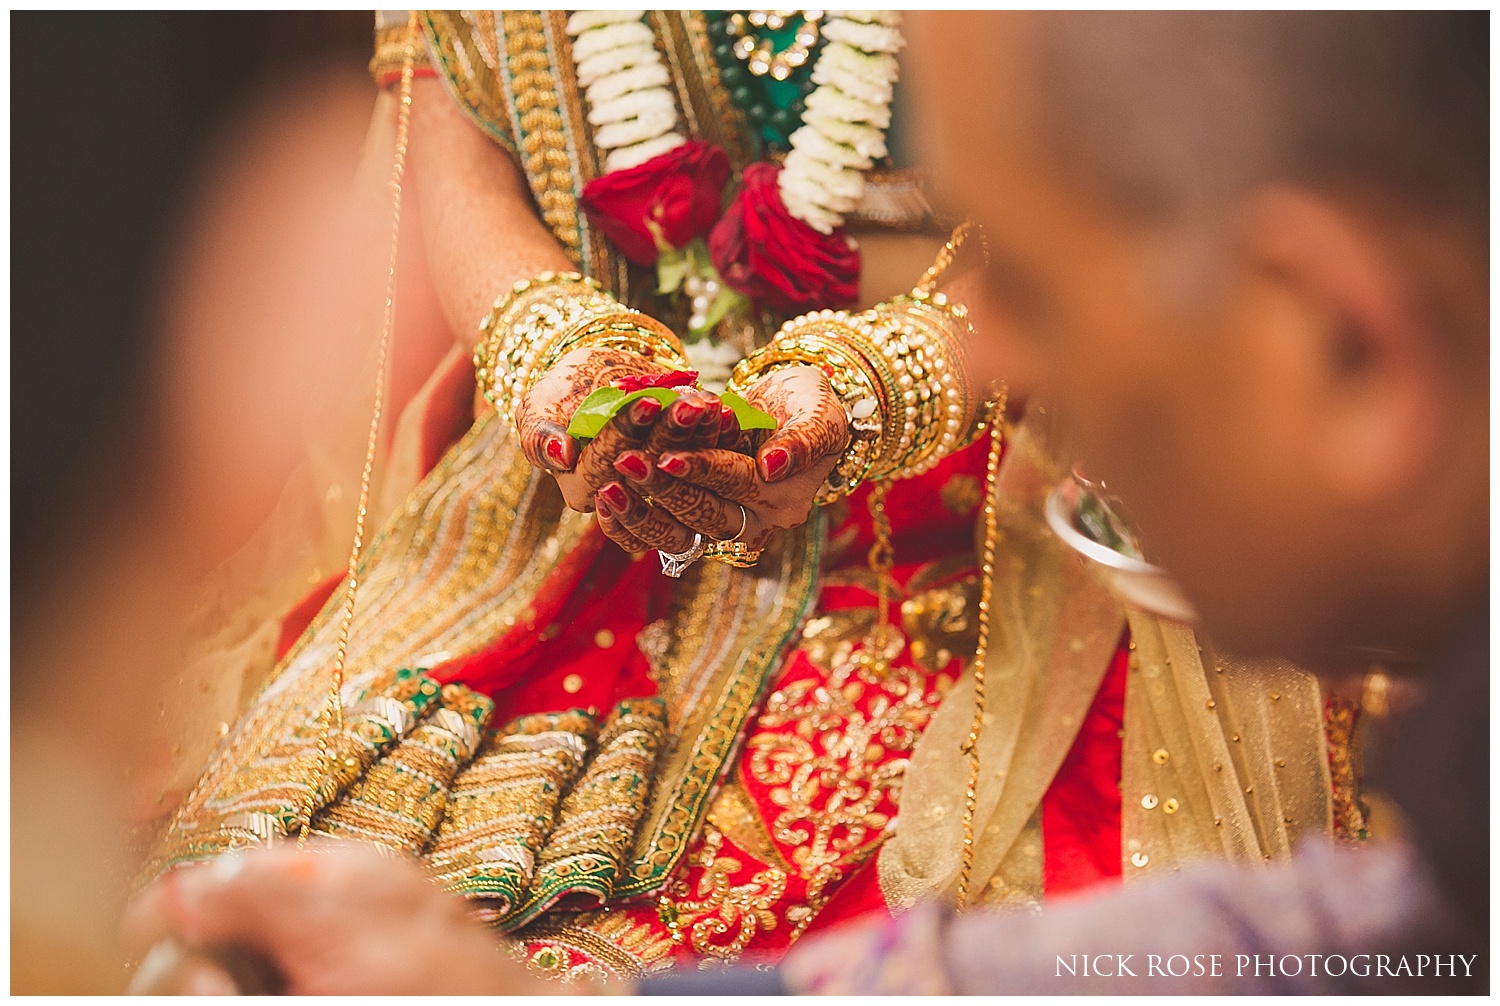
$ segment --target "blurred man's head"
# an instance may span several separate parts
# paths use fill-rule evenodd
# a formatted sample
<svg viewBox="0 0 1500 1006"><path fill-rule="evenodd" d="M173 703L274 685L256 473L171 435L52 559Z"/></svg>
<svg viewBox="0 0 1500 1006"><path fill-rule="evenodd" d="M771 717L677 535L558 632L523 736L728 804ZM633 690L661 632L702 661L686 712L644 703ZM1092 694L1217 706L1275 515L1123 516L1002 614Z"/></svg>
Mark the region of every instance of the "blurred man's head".
<svg viewBox="0 0 1500 1006"><path fill-rule="evenodd" d="M985 362L993 376L1031 371L1076 434L1084 467L1123 498L1154 556L1177 575L1225 646L1306 654L1348 645L1422 648L1483 594L1488 568L1488 14L961 14L913 17L914 74L942 192L985 224L991 257L989 291L1005 323Z"/></svg>

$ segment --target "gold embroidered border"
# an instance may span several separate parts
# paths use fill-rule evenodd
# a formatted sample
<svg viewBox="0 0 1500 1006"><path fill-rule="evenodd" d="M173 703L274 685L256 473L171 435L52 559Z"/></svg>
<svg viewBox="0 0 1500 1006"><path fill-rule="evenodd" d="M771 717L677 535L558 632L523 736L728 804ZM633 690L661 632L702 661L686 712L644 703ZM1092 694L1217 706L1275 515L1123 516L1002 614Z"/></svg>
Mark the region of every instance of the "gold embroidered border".
<svg viewBox="0 0 1500 1006"><path fill-rule="evenodd" d="M713 41L708 33L706 21L701 11L652 10L647 12L647 17L670 73L681 110L691 135L719 146L725 151L737 173L750 163L756 149L748 122L723 86L718 65L712 54Z"/></svg>
<svg viewBox="0 0 1500 1006"><path fill-rule="evenodd" d="M523 900L532 880L537 856L553 826L561 798L581 770L594 735L594 720L577 710L561 713L528 715L515 720L502 731L490 734L479 754L455 779L446 811L426 864L437 880L454 893L484 902L478 910L487 921L498 921Z"/></svg>
<svg viewBox="0 0 1500 1006"><path fill-rule="evenodd" d="M516 154L516 145L506 108L499 99L500 90L491 63L476 43L475 34L463 21L458 11L422 11L420 19L427 42L429 55L440 78L457 103L490 138L512 153Z"/></svg>
<svg viewBox="0 0 1500 1006"><path fill-rule="evenodd" d="M587 516L564 513L555 485L529 467L507 428L488 412L428 475L372 542L360 566L361 602L350 639L344 702L350 708L387 690L394 684L393 667L413 666L470 653L513 628L529 631L528 605L545 579L593 533ZM219 748L159 842L143 882L167 863L212 856L218 845L201 846L202 835L218 825L226 795L239 789L233 780L247 772L259 772L263 780L309 778L282 750L314 722L327 701L327 673L337 642L339 602L334 596L295 645ZM272 816L295 813L299 800L291 799Z"/></svg>
<svg viewBox="0 0 1500 1006"><path fill-rule="evenodd" d="M566 899L576 896L592 897L600 906L610 900L616 880L634 841L637 828L649 802L653 767L666 730L664 703L656 697L621 701L600 731L598 751L563 802L554 828L546 840L537 859L536 876L524 907L504 922L507 927L522 925Z"/></svg>
<svg viewBox="0 0 1500 1006"><path fill-rule="evenodd" d="M532 947L551 944L593 961L623 979L636 979L670 968L671 940L648 923L635 922L627 915L604 910L573 916L569 923L544 920L516 933L516 937Z"/></svg>
<svg viewBox="0 0 1500 1006"><path fill-rule="evenodd" d="M629 871L615 887L615 897L641 896L659 889L676 867L703 818L713 788L737 748L744 727L770 675L793 640L816 595L816 580L824 529L820 513L802 527L785 533L756 569L742 570L716 564L702 564L696 594L728 610L723 600L734 593L733 580L747 588L752 604L729 612L732 622L698 636L679 629L674 633L679 641L672 658L679 668L698 668L682 674L694 687L696 696L674 718L672 697L668 695L668 715L675 742L658 767L651 809L639 834Z"/></svg>
<svg viewBox="0 0 1500 1006"><path fill-rule="evenodd" d="M457 683L442 686L440 709L417 726L386 755L375 762L344 796L334 801L314 818L313 830L337 838L351 838L383 845L411 855L419 855L432 839L445 812L450 787L460 769L473 756L494 707L493 701Z"/></svg>

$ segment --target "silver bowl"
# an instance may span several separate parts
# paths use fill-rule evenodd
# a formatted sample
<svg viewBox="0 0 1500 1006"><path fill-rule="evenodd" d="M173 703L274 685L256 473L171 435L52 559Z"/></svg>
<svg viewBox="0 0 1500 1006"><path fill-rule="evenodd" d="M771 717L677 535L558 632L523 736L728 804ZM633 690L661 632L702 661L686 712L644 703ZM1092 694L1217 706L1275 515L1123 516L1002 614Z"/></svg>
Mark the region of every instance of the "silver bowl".
<svg viewBox="0 0 1500 1006"><path fill-rule="evenodd" d="M1078 508L1083 488L1071 476L1054 488L1046 500L1044 511L1047 524L1063 543L1098 567L1111 591L1124 603L1160 617L1190 625L1197 621L1198 613L1170 575L1163 569L1100 543L1080 529L1077 519Z"/></svg>

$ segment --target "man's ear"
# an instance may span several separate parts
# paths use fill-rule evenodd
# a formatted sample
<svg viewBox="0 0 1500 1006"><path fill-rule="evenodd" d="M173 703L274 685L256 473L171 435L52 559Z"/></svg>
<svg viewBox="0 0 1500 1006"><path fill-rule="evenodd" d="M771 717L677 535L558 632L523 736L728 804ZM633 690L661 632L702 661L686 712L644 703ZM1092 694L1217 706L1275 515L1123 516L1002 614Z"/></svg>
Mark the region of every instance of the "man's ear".
<svg viewBox="0 0 1500 1006"><path fill-rule="evenodd" d="M1441 357L1435 334L1417 312L1410 281L1398 267L1374 220L1306 190L1279 186L1257 192L1246 202L1242 235L1251 266L1273 276L1292 299L1303 323L1298 330L1312 342L1296 352L1302 367L1300 390L1307 395L1308 446L1328 489L1357 508L1405 494L1427 476L1439 459L1441 431L1448 418Z"/></svg>

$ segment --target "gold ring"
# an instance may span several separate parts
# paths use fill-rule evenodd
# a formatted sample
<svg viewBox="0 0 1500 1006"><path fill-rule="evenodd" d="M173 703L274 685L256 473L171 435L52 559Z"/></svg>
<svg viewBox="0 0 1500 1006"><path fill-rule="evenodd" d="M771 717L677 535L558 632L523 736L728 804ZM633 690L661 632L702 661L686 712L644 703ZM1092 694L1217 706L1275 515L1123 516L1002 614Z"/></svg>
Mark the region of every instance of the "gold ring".
<svg viewBox="0 0 1500 1006"><path fill-rule="evenodd" d="M742 522L740 528L735 535L728 539L715 539L716 542L725 543L737 542L743 534L747 527L748 523L748 514L746 508L740 504L734 504L740 507L742 518Z"/></svg>
<svg viewBox="0 0 1500 1006"><path fill-rule="evenodd" d="M755 566L763 554L764 549L753 549L743 542L728 541L711 543L702 553L702 557L715 560L730 566L741 568L747 568Z"/></svg>

